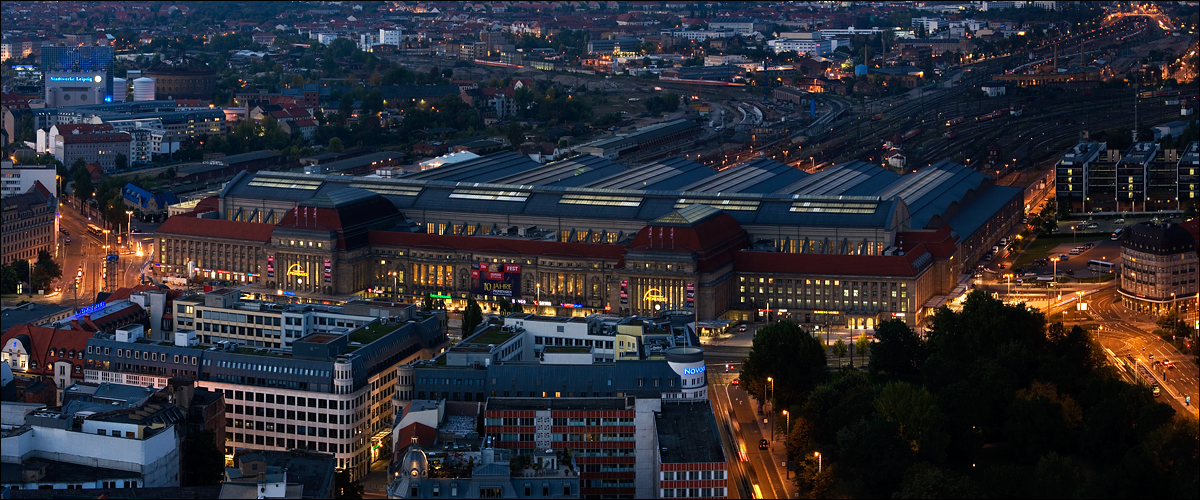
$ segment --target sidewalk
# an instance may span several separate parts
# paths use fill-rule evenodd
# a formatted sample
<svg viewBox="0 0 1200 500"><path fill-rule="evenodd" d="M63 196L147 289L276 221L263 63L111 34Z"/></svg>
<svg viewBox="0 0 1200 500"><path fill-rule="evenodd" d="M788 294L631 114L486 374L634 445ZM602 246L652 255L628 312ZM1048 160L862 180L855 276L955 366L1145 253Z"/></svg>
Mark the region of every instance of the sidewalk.
<svg viewBox="0 0 1200 500"><path fill-rule="evenodd" d="M798 498L799 492L791 478L794 477L787 470L786 465L787 461L786 450L786 433L781 437L777 432L769 450L773 459L773 462L779 474L779 478L783 483L788 498ZM762 418L755 418L761 433L766 438L770 438L772 434L772 426L774 422L770 424L763 423ZM756 408L758 403L752 396L747 395L747 399L751 401L752 408ZM773 407L771 412L766 415L772 415L771 418L779 417L781 415L773 415Z"/></svg>

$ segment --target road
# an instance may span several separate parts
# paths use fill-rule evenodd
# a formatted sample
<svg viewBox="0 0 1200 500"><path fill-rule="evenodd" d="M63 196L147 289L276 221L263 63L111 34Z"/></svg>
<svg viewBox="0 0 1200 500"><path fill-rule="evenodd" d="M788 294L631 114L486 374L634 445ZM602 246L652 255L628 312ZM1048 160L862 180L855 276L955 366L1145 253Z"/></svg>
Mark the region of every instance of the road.
<svg viewBox="0 0 1200 500"><path fill-rule="evenodd" d="M55 258L63 272L62 277L53 285L61 291L35 301L43 303L53 303L71 307L81 307L92 303L98 292L106 291L101 273L106 253L105 246L117 247L115 234L109 234L107 243L104 235L98 236L88 233L87 224L100 224L95 214L91 219L74 206L64 202L60 207L60 228L66 230L68 234L59 234L59 247ZM153 257L153 245L149 244L150 234L138 234L131 247L120 245L121 256L116 269L117 274L113 289L123 286L133 286L139 283L142 269ZM83 275L78 290L75 290L75 276L82 270ZM140 242L143 250L142 257L136 254ZM72 243L65 244L68 237Z"/></svg>
<svg viewBox="0 0 1200 500"><path fill-rule="evenodd" d="M770 427L762 422L764 417L756 415L757 404L745 392L730 385L735 372L709 375L709 397L719 424L726 427L731 434L745 446L747 461L740 460L739 442L725 442L727 459L735 465L730 469L728 493L731 498L753 498L755 484L760 488L762 498L795 498L796 492L782 464L787 460L782 436L766 450L759 449L758 442L771 437Z"/></svg>
<svg viewBox="0 0 1200 500"><path fill-rule="evenodd" d="M1196 404L1200 390L1200 377L1196 364L1178 352L1172 345L1149 333L1156 328L1153 317L1129 311L1121 305L1114 286L1107 286L1105 290L1099 291L1089 303L1090 314L1102 327L1097 334L1101 345L1120 357L1129 352L1138 362L1146 365L1154 378L1165 390L1160 399L1172 405L1177 411L1197 415ZM1173 368L1163 368L1160 362L1165 359L1170 360ZM1192 405L1186 405L1184 399L1191 395Z"/></svg>

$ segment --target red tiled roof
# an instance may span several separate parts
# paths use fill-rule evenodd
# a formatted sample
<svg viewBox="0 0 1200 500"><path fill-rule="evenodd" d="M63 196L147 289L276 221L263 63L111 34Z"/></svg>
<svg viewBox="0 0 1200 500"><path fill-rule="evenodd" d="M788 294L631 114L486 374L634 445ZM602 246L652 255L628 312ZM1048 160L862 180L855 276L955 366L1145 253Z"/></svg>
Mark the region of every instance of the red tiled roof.
<svg viewBox="0 0 1200 500"><path fill-rule="evenodd" d="M417 437L418 443L422 448L428 448L433 446L435 442L437 430L424 424L414 422L398 431L397 446L402 446L406 448L411 442L414 435ZM393 455L402 458L404 454L398 452Z"/></svg>
<svg viewBox="0 0 1200 500"><path fill-rule="evenodd" d="M911 252L919 244L923 244L925 249L934 257L941 259L947 258L957 252L958 247L954 230L947 224L943 224L935 231L914 231L902 232L897 235L898 246L906 252Z"/></svg>
<svg viewBox="0 0 1200 500"><path fill-rule="evenodd" d="M114 130L111 124L60 124L56 126L59 134L65 135L74 134L92 134Z"/></svg>
<svg viewBox="0 0 1200 500"><path fill-rule="evenodd" d="M921 243L902 256L882 256L782 253L774 252L742 251L735 254L735 272L781 273L876 276L916 277L927 264L923 263L920 268L914 269L913 264L918 258L928 253Z"/></svg>
<svg viewBox="0 0 1200 500"><path fill-rule="evenodd" d="M131 142L131 136L126 133L104 133L98 134L65 135L61 134L59 136L64 144L79 144Z"/></svg>
<svg viewBox="0 0 1200 500"><path fill-rule="evenodd" d="M578 243L528 240L493 237L442 235L422 233L406 233L374 230L369 232L369 240L372 245L386 245L437 250L453 250L500 254L551 256L557 257L601 259L619 261L625 252L625 247L620 245L593 243Z"/></svg>
<svg viewBox="0 0 1200 500"><path fill-rule="evenodd" d="M270 224L189 217L185 213L168 218L159 228L156 233L165 234L172 234L186 236L244 240L254 241L264 243L268 242L276 225Z"/></svg>
<svg viewBox="0 0 1200 500"><path fill-rule="evenodd" d="M26 372L50 376L54 374L52 363L64 359L73 363L78 363L82 364L83 354L86 350L87 340L93 337L93 332L81 330L66 330L35 326L31 324L24 324L11 327L3 333L2 341L6 347L15 342L29 342L25 347L29 352L30 359L37 362L37 369ZM74 350L77 354L75 359L58 357L57 353L53 356L49 355L51 348L56 351L61 348L68 351ZM82 374L76 376L72 368L72 377L82 378Z"/></svg>
<svg viewBox="0 0 1200 500"><path fill-rule="evenodd" d="M52 197L52 192L47 189L40 181L35 181L34 186L30 189L35 189L44 196L47 200Z"/></svg>
<svg viewBox="0 0 1200 500"><path fill-rule="evenodd" d="M629 250L687 253L696 252L699 272L707 272L716 269L732 260L732 254L750 246L746 233L734 218L726 213L720 212L691 226L652 223L638 232L629 246Z"/></svg>

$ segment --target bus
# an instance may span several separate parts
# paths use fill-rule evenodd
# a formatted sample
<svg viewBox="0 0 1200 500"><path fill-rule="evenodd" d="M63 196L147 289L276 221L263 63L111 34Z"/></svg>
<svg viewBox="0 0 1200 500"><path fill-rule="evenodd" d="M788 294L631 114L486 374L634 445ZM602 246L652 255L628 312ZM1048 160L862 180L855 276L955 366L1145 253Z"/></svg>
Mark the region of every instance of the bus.
<svg viewBox="0 0 1200 500"><path fill-rule="evenodd" d="M1088 269L1094 272L1101 273L1112 273L1114 263L1112 262L1096 260L1089 260L1087 265Z"/></svg>
<svg viewBox="0 0 1200 500"><path fill-rule="evenodd" d="M1115 241L1120 239L1123 231L1123 228L1117 228L1112 234L1110 238L1110 240L1111 240Z"/></svg>
<svg viewBox="0 0 1200 500"><path fill-rule="evenodd" d="M88 224L87 228L88 232L94 235L99 236L103 236L103 229L98 226L94 224Z"/></svg>

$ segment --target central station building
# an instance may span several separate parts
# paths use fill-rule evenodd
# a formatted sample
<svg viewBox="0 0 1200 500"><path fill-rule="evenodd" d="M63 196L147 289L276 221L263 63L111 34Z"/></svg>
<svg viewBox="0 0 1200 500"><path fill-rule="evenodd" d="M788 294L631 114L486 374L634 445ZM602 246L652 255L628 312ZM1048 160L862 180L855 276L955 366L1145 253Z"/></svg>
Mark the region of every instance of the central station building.
<svg viewBox="0 0 1200 500"><path fill-rule="evenodd" d="M258 171L238 173L217 196L203 200L190 212L172 217L158 230L155 263L161 274L224 281L277 300L339 302L355 296L410 301L433 297L455 310L473 296L488 311L507 299L538 315L577 316L603 312L625 315L656 315L659 311L692 308L703 326L788 317L800 323L867 329L894 317L916 325L960 283L960 275L1014 226L1022 215L1022 190L993 184L989 176L946 160L904 175L862 162L849 162L811 175L775 161L760 159L720 171L678 157L631 168L590 154L543 165L515 153L501 153L396 178Z"/></svg>

